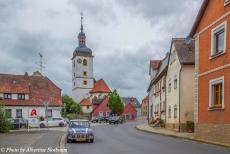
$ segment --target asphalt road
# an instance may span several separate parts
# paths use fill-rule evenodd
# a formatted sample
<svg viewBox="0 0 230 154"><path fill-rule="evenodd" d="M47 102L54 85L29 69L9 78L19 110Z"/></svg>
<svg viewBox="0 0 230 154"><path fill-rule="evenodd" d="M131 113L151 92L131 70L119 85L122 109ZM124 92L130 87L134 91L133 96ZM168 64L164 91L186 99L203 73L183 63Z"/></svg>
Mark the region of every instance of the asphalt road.
<svg viewBox="0 0 230 154"><path fill-rule="evenodd" d="M191 141L175 138L153 134L138 131L133 127L138 123L126 123L128 124L119 125L101 126L97 126L93 128L95 136L95 143L69 143L65 145L67 149L69 154L230 154L230 149L212 145Z"/></svg>
<svg viewBox="0 0 230 154"><path fill-rule="evenodd" d="M60 147L59 146L59 142L62 135L63 137L64 133L63 131L46 131L42 130L42 131L21 132L14 132L2 134L0 134L0 154L16 154L20 152L15 151L13 150L24 149L28 151L26 152L22 152L20 153L25 153L32 154L37 153L41 154L50 153L54 154L55 153L60 153L56 151L52 152L50 152ZM45 152L41 151L32 151L35 150L41 150L39 149L45 150Z"/></svg>

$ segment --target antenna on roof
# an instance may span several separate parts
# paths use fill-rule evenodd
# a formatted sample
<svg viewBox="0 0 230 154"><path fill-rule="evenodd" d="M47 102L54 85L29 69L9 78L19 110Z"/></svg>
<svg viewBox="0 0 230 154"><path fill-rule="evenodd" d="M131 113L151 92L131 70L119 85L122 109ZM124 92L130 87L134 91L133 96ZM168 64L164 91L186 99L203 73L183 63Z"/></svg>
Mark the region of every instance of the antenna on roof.
<svg viewBox="0 0 230 154"><path fill-rule="evenodd" d="M39 55L40 59L39 64L39 69L41 74L43 70L43 68L45 68L44 64L43 63L43 56L40 52Z"/></svg>

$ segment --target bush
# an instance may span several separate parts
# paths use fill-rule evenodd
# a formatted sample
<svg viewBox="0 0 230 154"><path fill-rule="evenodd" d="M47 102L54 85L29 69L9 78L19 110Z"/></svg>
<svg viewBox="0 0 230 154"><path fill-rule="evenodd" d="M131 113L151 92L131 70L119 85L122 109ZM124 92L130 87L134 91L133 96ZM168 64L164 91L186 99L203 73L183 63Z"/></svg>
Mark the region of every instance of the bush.
<svg viewBox="0 0 230 154"><path fill-rule="evenodd" d="M9 120L8 119L5 112L5 107L4 106L0 104L0 133L4 133L10 131L8 130L12 129L12 127Z"/></svg>
<svg viewBox="0 0 230 154"><path fill-rule="evenodd" d="M12 129L12 126L8 120L4 121L1 120L0 123L0 133L4 133L9 132L10 129Z"/></svg>

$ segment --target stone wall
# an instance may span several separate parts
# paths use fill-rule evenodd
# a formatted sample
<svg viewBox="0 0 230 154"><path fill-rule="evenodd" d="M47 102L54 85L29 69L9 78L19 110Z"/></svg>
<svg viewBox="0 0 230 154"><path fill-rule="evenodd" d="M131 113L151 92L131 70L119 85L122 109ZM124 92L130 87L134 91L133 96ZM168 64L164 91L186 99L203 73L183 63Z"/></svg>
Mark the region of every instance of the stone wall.
<svg viewBox="0 0 230 154"><path fill-rule="evenodd" d="M230 146L230 124L197 124L196 126L195 133L195 137L198 139L204 140L215 143L219 143L223 144L228 145Z"/></svg>

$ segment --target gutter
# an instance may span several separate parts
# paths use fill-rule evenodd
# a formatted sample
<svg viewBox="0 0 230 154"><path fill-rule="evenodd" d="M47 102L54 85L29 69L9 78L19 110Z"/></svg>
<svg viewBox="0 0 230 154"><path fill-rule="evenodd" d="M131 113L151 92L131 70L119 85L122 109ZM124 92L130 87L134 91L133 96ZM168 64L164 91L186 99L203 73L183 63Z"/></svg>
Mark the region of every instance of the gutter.
<svg viewBox="0 0 230 154"><path fill-rule="evenodd" d="M182 66L183 66L182 64L179 72L179 111L178 109L179 113L179 132L181 132L181 126L180 128L181 119L180 115L181 103L181 76Z"/></svg>

